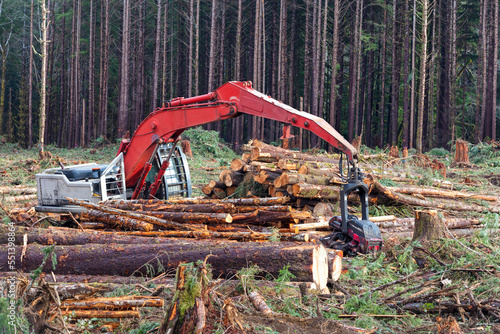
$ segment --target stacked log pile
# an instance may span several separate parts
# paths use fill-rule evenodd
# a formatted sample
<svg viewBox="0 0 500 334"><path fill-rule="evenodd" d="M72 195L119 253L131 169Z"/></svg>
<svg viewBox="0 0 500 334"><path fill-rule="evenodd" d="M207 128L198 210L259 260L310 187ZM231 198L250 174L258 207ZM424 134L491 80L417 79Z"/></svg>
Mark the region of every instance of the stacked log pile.
<svg viewBox="0 0 500 334"><path fill-rule="evenodd" d="M321 289L325 289L328 278L334 278L330 273L337 272L341 263L328 253L322 245L314 243L295 243L311 241L307 232L292 233L289 226L311 218L311 212L297 211L286 205L287 197L275 198L249 198L218 200L208 199L182 199L166 201L153 200L111 201L94 204L69 198L68 202L87 208L82 214L72 216L77 228L34 228L15 227L15 243L18 248L16 261L25 273L34 270L43 262L43 247L55 244L54 251L58 266L54 269L47 265L42 270L61 275L112 275L119 276L140 275L176 268L179 263L186 261L196 262L208 256L214 275L226 277L253 263L266 272L276 276L285 265L290 264L289 269L299 281L312 281ZM9 228L1 226L0 253L7 257ZM200 239L193 243L192 238Z"/></svg>
<svg viewBox="0 0 500 334"><path fill-rule="evenodd" d="M229 196L240 189L234 187L250 179L267 191L269 196L291 198L290 204L300 209L322 213L327 209L328 215L339 214L338 209L334 204L339 201L340 187L343 182L339 168L339 161L332 156L307 154L272 146L253 139L249 144L244 146L243 158L233 160L230 169L221 171L218 180L213 180L202 189L206 195L218 198ZM459 215L467 211L500 213L499 197L495 195L481 195L470 192L452 190L457 187L451 181L435 180L431 187L412 186L407 183L414 183L423 176L415 175L411 178L391 172L392 168L382 174L373 173L374 166L361 163L361 169L367 174L364 181L369 187L369 198L372 205L410 206L414 208L433 208ZM413 163L431 168L438 162L430 162L429 157L420 156L404 159L404 164ZM404 186L385 187L378 179L388 179L393 183L403 184ZM238 192L239 196L262 195L257 193L255 185L250 191ZM443 164L438 170L446 176L446 169ZM356 195L351 193L350 200L356 204ZM397 151L396 146L391 151Z"/></svg>

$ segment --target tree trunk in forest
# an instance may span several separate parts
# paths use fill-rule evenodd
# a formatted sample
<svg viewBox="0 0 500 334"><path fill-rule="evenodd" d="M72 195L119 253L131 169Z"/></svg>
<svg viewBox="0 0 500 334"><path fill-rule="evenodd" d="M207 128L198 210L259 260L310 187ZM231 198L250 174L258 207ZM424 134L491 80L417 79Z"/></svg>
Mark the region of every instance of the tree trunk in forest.
<svg viewBox="0 0 500 334"><path fill-rule="evenodd" d="M166 3L164 7L163 30L163 48L162 71L162 92L161 101L167 101L167 73L169 72L167 68L168 64L167 63L168 55L167 51L168 37L168 3ZM172 68L170 66L170 73L172 72ZM198 69L196 73L198 75Z"/></svg>
<svg viewBox="0 0 500 334"><path fill-rule="evenodd" d="M330 91L330 115L329 122L332 127L336 128L336 99L338 94L336 84L337 86L338 61L337 63L338 57L339 31L340 7L340 0L334 0L333 20L332 43L333 46L332 51L332 57L331 68L332 73ZM330 144L329 152L334 148Z"/></svg>
<svg viewBox="0 0 500 334"><path fill-rule="evenodd" d="M187 91L186 96L191 98L193 90L192 88L193 86L193 53L194 27L195 21L194 23L195 18L194 13L194 0L190 0L190 9L188 18L189 24L189 28L188 59L188 78Z"/></svg>
<svg viewBox="0 0 500 334"><path fill-rule="evenodd" d="M212 0L211 14L210 37L209 63L208 78L208 91L211 92L215 89L215 72L216 56L215 52L216 42L216 30L217 32L216 23L216 14L217 0Z"/></svg>
<svg viewBox="0 0 500 334"><path fill-rule="evenodd" d="M68 148L74 147L78 141L81 129L79 127L79 118L81 90L80 71L80 49L81 41L80 37L81 25L81 0L73 0L73 19L72 26L73 30L72 35L72 49L70 91L70 105L69 128L67 135L66 133L67 138L66 143Z"/></svg>
<svg viewBox="0 0 500 334"><path fill-rule="evenodd" d="M351 35L350 39L351 43L349 70L349 93L348 116L348 132L347 139L350 143L353 140L355 132L355 128L356 106L357 106L356 101L357 91L356 93L357 83L356 85L357 77L357 62L361 60L358 57L358 37L360 33L358 30L360 23L360 1L356 1L356 7L354 12L355 18L352 22Z"/></svg>
<svg viewBox="0 0 500 334"><path fill-rule="evenodd" d="M390 141L391 145L398 145L398 125L399 103L400 72L400 61L399 54L400 50L398 46L399 40L397 17L398 8L397 5L397 0L393 0L393 9L392 54L392 77L391 102L390 127Z"/></svg>
<svg viewBox="0 0 500 334"><path fill-rule="evenodd" d="M109 83L108 85L109 71L109 49L110 25L109 0L101 0L101 39L100 62L99 97L99 135L106 137L107 135L107 124L108 114L107 110L108 102L108 91Z"/></svg>
<svg viewBox="0 0 500 334"><path fill-rule="evenodd" d="M447 142L454 140L457 129L456 124L456 88L457 76L456 72L457 54L457 38L456 34L457 24L457 5L456 0L450 0L451 9L450 14L450 22L449 26L450 34L450 51L449 49L450 57L450 113L450 134L447 138Z"/></svg>
<svg viewBox="0 0 500 334"><path fill-rule="evenodd" d="M440 7L435 5L435 7L432 13L432 37L431 41L432 45L429 64L429 80L428 91L427 98L428 96L427 113L427 122L423 125L427 130L425 133L423 130L423 135L421 135L427 139L422 141L422 149L431 147L434 140L434 114L435 96L434 92L435 74L436 45L437 40L436 35L436 22L437 11ZM424 116L426 113L424 110Z"/></svg>
<svg viewBox="0 0 500 334"><path fill-rule="evenodd" d="M132 129L135 129L142 121L144 117L146 100L145 95L145 63L146 59L145 50L146 23L146 1L141 0L138 6L138 10L139 12L137 22L138 20L138 43L136 53L136 74L135 91L136 91L135 95L136 103L134 113L134 121L132 125ZM153 110L158 106L152 105L150 109Z"/></svg>
<svg viewBox="0 0 500 334"><path fill-rule="evenodd" d="M4 119L5 111L5 106L6 84L7 79L6 75L7 63L7 58L9 51L9 44L12 34L13 28L12 24L5 40L0 43L0 50L2 62L1 73L0 101L0 132L3 132ZM7 127L7 132L9 129Z"/></svg>
<svg viewBox="0 0 500 334"><path fill-rule="evenodd" d="M322 38L321 47L321 65L320 74L319 93L318 116L323 119L324 115L323 115L325 108L324 109L325 90L325 82L326 74L325 72L327 56L327 32L328 10L328 0L325 0L324 10Z"/></svg>
<svg viewBox="0 0 500 334"><path fill-rule="evenodd" d="M366 89L367 94L366 97L366 122L364 134L365 138L366 146L371 147L373 146L372 140L373 136L372 137L373 103L373 88L374 66L374 61L375 53L373 49L368 50L368 61L366 75L367 76ZM374 35L373 9L370 6L370 19L371 19L369 31L371 35Z"/></svg>
<svg viewBox="0 0 500 334"><path fill-rule="evenodd" d="M293 280L300 281L323 281L322 272L328 272L328 262L327 253L322 245L306 244L302 245L291 242L267 242L263 243L253 242L230 242L198 241L194 243L190 240L171 239L161 244L131 244L127 245L87 244L85 248L80 245L74 246L55 246L54 250L57 257L58 267L54 270L48 265L42 269L45 273L52 271L57 274L115 275L122 276L149 274L153 271L174 269L180 262L194 262L205 259L208 254L212 254L207 262L211 264L214 276L220 276L233 275L239 270L251 264L257 265L263 271L277 277L285 264L290 264L288 270L297 277ZM44 246L29 244L26 249L26 254L21 262L21 246L17 246L16 259L23 271L28 272L36 269L42 262ZM7 259L7 245L0 245L0 260L6 263Z"/></svg>
<svg viewBox="0 0 500 334"><path fill-rule="evenodd" d="M382 27L383 31L382 47L381 49L380 60L382 64L381 67L381 77L380 82L381 80L380 99L381 99L379 107L379 132L380 130L379 137L380 135L379 142L379 146L381 149L384 145L384 127L385 121L384 123L385 113L385 89L386 67L386 49L387 33L388 29L387 24L387 5L386 0L384 0L384 22Z"/></svg>
<svg viewBox="0 0 500 334"><path fill-rule="evenodd" d="M405 0L404 4L404 11L403 15L404 19L403 27L403 37L404 41L403 42L404 46L403 53L403 86L404 84L403 93L403 138L402 147L409 147L411 141L410 134L410 113L409 88L410 58L410 45L409 32L410 28L409 15L409 0Z"/></svg>
<svg viewBox="0 0 500 334"><path fill-rule="evenodd" d="M48 61L48 45L49 41L48 38L49 22L50 22L48 17L49 11L45 4L45 0L42 0L41 3L42 17L41 28L42 36L41 43L42 51L41 55L42 59L41 78L40 105L39 144L39 154L41 159L45 159L46 155L44 152L45 142L46 113L47 113L46 107L47 101L47 83Z"/></svg>
<svg viewBox="0 0 500 334"><path fill-rule="evenodd" d="M216 67L219 69L219 74L217 82L217 86L220 86L225 83L225 78L226 74L225 67L225 60L224 55L225 51L226 25L226 0L222 0L220 6L220 14L221 18L219 34L219 45L218 49L219 55L215 58L219 61ZM218 122L219 129L220 131L221 122Z"/></svg>
<svg viewBox="0 0 500 334"><path fill-rule="evenodd" d="M254 44L253 53L253 67L252 71L253 81L253 88L259 90L259 81L260 81L258 68L260 63L260 55L259 51L260 47L260 31L261 33L260 24L260 6L261 0L255 0L256 5L255 8ZM258 128L258 116L252 116L251 137L255 139L259 137Z"/></svg>
<svg viewBox="0 0 500 334"><path fill-rule="evenodd" d="M300 110L307 112L311 112L310 104L310 100L311 68L311 56L310 58L311 50L311 35L312 27L310 14L311 8L310 1L306 1L305 26L304 56L304 80L303 103L303 108Z"/></svg>
<svg viewBox="0 0 500 334"><path fill-rule="evenodd" d="M483 139L482 122L482 113L483 79L483 66L485 66L483 53L485 40L484 31L485 33L484 24L484 0L480 0L479 9L479 20L478 39L477 44L478 52L477 69L476 76L477 80L476 85L476 97L475 124L474 139L475 143L479 143Z"/></svg>
<svg viewBox="0 0 500 334"><path fill-rule="evenodd" d="M234 79L238 81L238 80L242 80L241 69L242 51L241 53L242 42L241 44L242 21L242 0L238 0L237 22L236 31L235 54L235 75ZM241 144L243 140L243 126L244 120L246 116L241 116L232 120L233 124L233 142L237 145Z"/></svg>
<svg viewBox="0 0 500 334"><path fill-rule="evenodd" d="M410 114L409 127L410 125L409 147L414 147L415 143L415 139L414 132L415 128L414 124L415 120L415 84L416 66L415 62L416 46L416 8L417 4L416 0L413 0L413 8L412 31L412 38L411 61L411 79L410 102Z"/></svg>
<svg viewBox="0 0 500 334"><path fill-rule="evenodd" d="M194 77L195 75L194 88L194 96L198 96L199 94L199 53L200 31L200 0L196 0L196 11L195 32L194 36L195 40L195 47L194 64L193 64L195 72Z"/></svg>
<svg viewBox="0 0 500 334"><path fill-rule="evenodd" d="M496 138L496 100L497 78L498 58L497 60L498 50L498 1L490 1L489 5L486 5L490 8L485 8L488 14L485 15L484 19L486 19L488 25L487 30L487 35L489 40L488 44L486 61L487 74L486 75L486 102L484 103L485 107L484 130L484 138L489 137L493 142Z"/></svg>
<svg viewBox="0 0 500 334"><path fill-rule="evenodd" d="M151 104L152 108L150 109L154 109L159 106L158 101L158 87L159 83L160 61L160 56L161 34L161 17L162 13L161 9L163 0L157 0L156 34L155 37L155 50L153 67L152 98Z"/></svg>
<svg viewBox="0 0 500 334"><path fill-rule="evenodd" d="M416 144L417 153L422 154L423 146L423 125L425 101L426 73L427 47L427 38L428 16L428 0L422 0L422 33L421 37L422 43L421 55L420 80L419 97L418 110L417 121Z"/></svg>
<svg viewBox="0 0 500 334"><path fill-rule="evenodd" d="M355 105L356 107L354 132L355 136L359 136L361 134L363 114L364 104L364 87L366 75L363 75L363 80L361 77L361 65L363 61L362 43L362 39L361 37L362 33L363 21L363 8L364 4L363 0L359 0L359 13L356 15L359 16L359 25L357 29L356 37L357 41L356 52L357 52L356 59L356 77L355 86L356 84L355 92L356 90Z"/></svg>
<svg viewBox="0 0 500 334"><path fill-rule="evenodd" d="M34 15L34 0L31 0L31 8L30 31L29 60L28 83L28 147L31 148L33 143L33 139L32 132L33 131L32 124L33 124L32 117L32 111L33 89L33 39L34 31L33 33Z"/></svg>
<svg viewBox="0 0 500 334"><path fill-rule="evenodd" d="M480 138L482 141L485 137L485 125L486 121L485 116L486 109L487 91L487 79L488 51L487 45L488 43L488 32L487 28L488 18L488 0L483 0L482 4L483 4L482 12L483 16L482 26L481 28L483 40L482 47L482 73L481 77L482 81L481 86L481 111L480 118L481 122L480 131Z"/></svg>
<svg viewBox="0 0 500 334"><path fill-rule="evenodd" d="M94 74L95 56L94 52L95 44L95 38L94 7L94 1L90 0L90 10L89 17L90 15L89 30L89 68L88 73L89 77L88 98L88 117L87 128L86 132L87 138L86 140L89 145L91 140L95 139L96 131L96 127L94 121L95 92L94 85L94 80L95 72Z"/></svg>
<svg viewBox="0 0 500 334"><path fill-rule="evenodd" d="M123 0L123 17L122 40L121 55L120 78L120 87L119 91L120 96L119 101L117 123L117 134L118 138L122 138L127 133L129 118L128 99L129 81L129 62L130 48L129 44L130 40L130 0Z"/></svg>

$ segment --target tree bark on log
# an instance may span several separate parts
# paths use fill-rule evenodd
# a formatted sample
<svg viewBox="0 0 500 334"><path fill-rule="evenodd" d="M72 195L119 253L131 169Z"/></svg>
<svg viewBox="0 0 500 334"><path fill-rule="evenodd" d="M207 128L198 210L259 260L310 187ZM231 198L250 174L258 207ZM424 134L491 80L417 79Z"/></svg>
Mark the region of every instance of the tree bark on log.
<svg viewBox="0 0 500 334"><path fill-rule="evenodd" d="M132 218L148 222L154 225L160 226L166 228L172 229L189 230L197 230L197 229L175 222L168 221L160 219L150 216L146 213L145 215L134 212L110 208L72 198L66 198L69 203L78 205L89 209L93 209L109 213Z"/></svg>
<svg viewBox="0 0 500 334"><path fill-rule="evenodd" d="M112 297L88 298L82 300L72 299L61 302L61 309L65 311L68 310L73 310L80 309L78 310L93 309L120 310L139 307L163 307L164 301L162 297L144 296L139 296L134 295L130 296Z"/></svg>
<svg viewBox="0 0 500 334"><path fill-rule="evenodd" d="M320 162L330 164L333 166L335 164L339 164L337 160L322 156L310 155L310 154L295 152L297 151L279 152L275 147L269 148L271 147L262 148L256 147L251 148L251 160L254 161L272 162L276 162L280 159L292 159L302 161Z"/></svg>
<svg viewBox="0 0 500 334"><path fill-rule="evenodd" d="M212 213L230 213L235 212L236 208L234 204L228 203L218 202L203 204L169 204L163 203L145 204L133 203L129 201L125 201L121 202L115 202L104 205L107 207L115 208L123 210L136 211L157 211L180 212L189 212ZM215 181L214 181L214 183L220 183Z"/></svg>
<svg viewBox="0 0 500 334"><path fill-rule="evenodd" d="M413 187L387 187L387 189L393 192L412 195L417 194L425 196L438 197L453 199L460 198L468 198L489 201L496 202L499 198L496 196L483 195L481 194L467 193L456 191L450 191L438 189L419 188Z"/></svg>
<svg viewBox="0 0 500 334"><path fill-rule="evenodd" d="M184 212L175 212L153 211L137 211L137 213L167 220L172 220L181 223L201 223L205 224L218 223L230 223L234 220L231 215L226 213L216 213Z"/></svg>
<svg viewBox="0 0 500 334"><path fill-rule="evenodd" d="M322 176L303 174L293 174L286 172L281 174L279 183L281 187L292 184L291 185L299 183L305 183L313 185L329 185L331 177L326 176Z"/></svg>
<svg viewBox="0 0 500 334"><path fill-rule="evenodd" d="M340 191L339 187L335 186L330 186L314 185L302 183L298 183L293 185L293 195L297 197L310 198L317 198L335 200L339 200Z"/></svg>
<svg viewBox="0 0 500 334"><path fill-rule="evenodd" d="M438 200L436 199L432 200L420 199L413 196L406 195L390 191L388 188L382 185L371 175L367 175L363 181L369 186L370 192L382 195L385 197L398 203L429 208L438 208L444 210L465 211L482 212L487 211L495 213L500 213L500 206L495 206L485 207L480 205L466 204L462 202L454 202L443 200Z"/></svg>
<svg viewBox="0 0 500 334"><path fill-rule="evenodd" d="M118 226L126 229L142 231L150 231L154 228L153 224L148 223L131 218L121 216L113 214L106 213L96 210L90 210L79 215L81 220L102 222L111 226Z"/></svg>
<svg viewBox="0 0 500 334"><path fill-rule="evenodd" d="M254 264L267 273L277 277L285 265L290 265L289 271L295 275L297 281L317 281L322 284L324 277L328 275L328 261L326 251L322 245L312 244L299 245L293 242L269 243L247 242L238 243L232 242L219 242L199 241L195 243L188 240L172 240L168 243L157 245L152 244L136 245L111 245L89 244L82 246L55 246L54 251L57 258L56 270L52 270L52 266L48 264L42 269L45 273L64 274L107 275L123 276L136 275L150 275L161 270L167 271L175 268L182 262L195 262L199 260L204 260L207 255L211 254L207 261L211 264L214 277L234 275L238 270ZM16 261L19 265L19 269L28 272L35 270L43 261L43 246L31 244L26 247L26 254L21 262L21 247L16 247ZM3 244L0 248L0 263L7 263L7 246Z"/></svg>
<svg viewBox="0 0 500 334"><path fill-rule="evenodd" d="M266 197L268 198L239 198L225 199L221 201L212 199L186 199L164 200L160 200L154 199L148 200L142 199L127 201L128 202L138 204L205 204L228 203L233 204L236 206L260 206L281 205L286 203L290 200L286 198ZM102 206L106 206L110 203L123 202L125 201L117 200L119 201L113 200L115 201L106 201L102 202Z"/></svg>

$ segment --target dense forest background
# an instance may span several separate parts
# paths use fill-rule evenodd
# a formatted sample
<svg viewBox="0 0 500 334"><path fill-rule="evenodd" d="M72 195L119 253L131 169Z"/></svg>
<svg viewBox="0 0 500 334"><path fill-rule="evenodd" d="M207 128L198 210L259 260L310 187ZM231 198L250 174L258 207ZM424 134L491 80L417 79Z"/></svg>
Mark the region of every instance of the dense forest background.
<svg viewBox="0 0 500 334"><path fill-rule="evenodd" d="M435 147L449 147L454 139L461 138L471 142L495 140L497 135L498 0L251 0L0 0L0 133L6 141L18 142L27 148L43 140L64 147L86 146L99 138L118 139L128 130L132 132L144 117L165 101L178 96L188 97L209 92L228 80L251 80L255 88L294 107L323 117L350 140L361 134L363 143L370 147L384 147L389 144L416 148L420 151ZM281 136L280 125L268 120L254 120L247 116L207 126L218 131L228 142L241 143L252 136L274 142ZM303 141L310 147L321 145L316 137L306 135Z"/></svg>

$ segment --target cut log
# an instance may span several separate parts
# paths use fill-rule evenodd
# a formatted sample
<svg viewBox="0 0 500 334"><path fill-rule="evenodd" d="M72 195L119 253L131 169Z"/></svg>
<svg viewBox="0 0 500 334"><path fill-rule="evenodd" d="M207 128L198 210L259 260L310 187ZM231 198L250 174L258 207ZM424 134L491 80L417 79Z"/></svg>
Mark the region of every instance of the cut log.
<svg viewBox="0 0 500 334"><path fill-rule="evenodd" d="M238 213L242 213L253 212L257 210L260 211L269 211L284 212L288 212L292 211L292 207L291 206L281 205L276 205L272 206L239 206L237 207L237 211Z"/></svg>
<svg viewBox="0 0 500 334"><path fill-rule="evenodd" d="M185 212L174 212L152 211L137 211L137 213L167 220L172 220L181 223L201 223L205 224L216 223L231 223L233 220L230 214L224 213L207 213Z"/></svg>
<svg viewBox="0 0 500 334"><path fill-rule="evenodd" d="M31 201L36 199L38 195L34 194L29 194L27 195L11 196L2 198L2 202L9 203L16 203L26 201Z"/></svg>
<svg viewBox="0 0 500 334"><path fill-rule="evenodd" d="M148 222L149 223L166 228L174 229L187 230L195 230L197 229L176 222L168 221L154 217L150 216L147 214L141 214L133 212L111 208L106 207L76 199L72 198L66 198L70 204L75 204L89 209L93 209L109 213L132 218Z"/></svg>
<svg viewBox="0 0 500 334"><path fill-rule="evenodd" d="M239 187L235 186L231 186L227 188L226 191L226 195L229 196L233 195L236 191L236 189Z"/></svg>
<svg viewBox="0 0 500 334"><path fill-rule="evenodd" d="M224 178L226 174L234 173L233 172L233 171L229 169L226 169L222 170L219 174L219 178L220 182L224 183Z"/></svg>
<svg viewBox="0 0 500 334"><path fill-rule="evenodd" d="M322 176L303 174L292 174L287 172L281 173L280 180L281 186L292 184L291 185L301 182L302 183L306 183L314 185L329 185L331 177L326 176Z"/></svg>
<svg viewBox="0 0 500 334"><path fill-rule="evenodd" d="M116 311L112 310L62 310L61 315L76 319L80 319L89 318L87 319L96 318L140 318L140 312L137 310Z"/></svg>
<svg viewBox="0 0 500 334"><path fill-rule="evenodd" d="M151 231L153 228L153 224L152 224L135 219L107 213L96 210L90 210L81 214L80 215L80 219L88 221L93 222L93 221L102 222L111 226L118 226L127 229L131 230L146 231Z"/></svg>
<svg viewBox="0 0 500 334"><path fill-rule="evenodd" d="M240 159L236 158L232 160L230 166L231 170L232 170L235 172L242 172L244 167L248 164L247 163Z"/></svg>
<svg viewBox="0 0 500 334"><path fill-rule="evenodd" d="M339 162L328 157L306 154L293 151L281 152L274 147L270 148L270 147L261 148L257 147L253 147L251 153L251 160L254 161L277 162L280 159L292 159L304 161L321 162L332 164L332 165Z"/></svg>
<svg viewBox="0 0 500 334"><path fill-rule="evenodd" d="M425 196L436 197L448 198L452 199L459 198L468 198L495 202L499 199L497 196L483 195L481 194L467 193L456 191L449 191L440 189L430 188L404 187L387 187L388 190L399 193L412 195L417 194Z"/></svg>
<svg viewBox="0 0 500 334"><path fill-rule="evenodd" d="M388 188L380 184L373 176L369 174L365 177L364 181L369 187L372 194L380 194L389 199L398 203L421 207L432 208L436 208L448 210L482 212L487 211L495 213L500 213L500 206L490 206L488 207L460 202L454 202L443 199L436 199L430 200L420 199L413 196L406 195L390 191Z"/></svg>
<svg viewBox="0 0 500 334"><path fill-rule="evenodd" d="M267 304L265 300L262 296L257 290L252 290L248 295L248 297L256 309L263 314L267 316L268 315L272 314L273 312Z"/></svg>
<svg viewBox="0 0 500 334"><path fill-rule="evenodd" d="M251 158L250 160L251 154L247 152L246 152L242 154L242 161L248 164L251 160Z"/></svg>
<svg viewBox="0 0 500 334"><path fill-rule="evenodd" d="M298 169L298 174L312 175L316 176L320 176L332 178L337 177L335 178L340 178L339 174L338 173L338 167L332 168L312 168L314 167L307 165L309 164L304 164Z"/></svg>
<svg viewBox="0 0 500 334"><path fill-rule="evenodd" d="M314 185L303 183L298 183L293 185L292 191L294 196L298 197L311 198L317 198L334 200L338 200L339 198L340 191L339 187L334 186Z"/></svg>
<svg viewBox="0 0 500 334"><path fill-rule="evenodd" d="M293 162L293 161L286 159L279 159L277 163L276 164L277 167L283 170L297 170L298 166L298 164Z"/></svg>
<svg viewBox="0 0 500 334"><path fill-rule="evenodd" d="M342 258L339 254L333 253L335 254L329 254L329 278L334 281L338 281L341 275L342 271ZM341 250L340 253L342 253Z"/></svg>
<svg viewBox="0 0 500 334"><path fill-rule="evenodd" d="M157 211L180 212L217 212L230 213L235 211L235 205L228 203L223 203L219 201L215 201L211 203L201 204L169 204L162 202L158 202L151 204L144 204L134 203L130 201L118 201L114 202L106 203L105 206L123 210L140 211ZM214 181L217 185L221 182Z"/></svg>
<svg viewBox="0 0 500 334"><path fill-rule="evenodd" d="M224 184L228 187L235 186L239 185L243 180L244 174L237 172L231 172L233 173L228 173L224 175L224 179L223 180Z"/></svg>
<svg viewBox="0 0 500 334"><path fill-rule="evenodd" d="M299 244L291 242L244 243L199 241L195 243L188 240L172 240L170 244L155 245L151 243L144 245L105 245L89 244L84 247L78 246L55 246L54 251L57 258L57 265L55 270L47 263L42 270L48 273L52 271L56 274L113 275L119 276L140 275L150 275L161 270L170 270L176 268L180 262L195 262L199 260L204 260L207 255L211 254L207 261L211 265L214 276L232 276L240 269L255 264L265 272L277 277L285 265L290 265L288 270L296 276L295 281L314 281L320 286L324 286L328 277L328 260L326 250L322 245L304 244ZM34 270L42 263L44 246L31 244L27 246L26 254L22 262L20 258L21 247L16 247L16 262L19 266L19 270L27 272ZM7 263L7 246L3 245L0 248L0 263Z"/></svg>
<svg viewBox="0 0 500 334"><path fill-rule="evenodd" d="M162 297L144 296L140 296L134 295L132 296L111 297L89 298L81 300L70 299L62 302L60 306L62 310L74 310L97 309L116 310L140 307L163 307L164 301Z"/></svg>
<svg viewBox="0 0 500 334"><path fill-rule="evenodd" d="M0 195L7 195L11 194L24 195L35 194L38 192L37 191L36 187L16 186L10 186L12 187L6 186L1 186L0 189Z"/></svg>
<svg viewBox="0 0 500 334"><path fill-rule="evenodd" d="M234 221L236 221L241 224L242 223L261 224L281 222L290 223L297 223L301 220L311 218L311 212L305 211L279 212L265 211L260 211L255 215L249 217L243 216L241 213L239 218L237 215L233 216Z"/></svg>
<svg viewBox="0 0 500 334"><path fill-rule="evenodd" d="M120 235L119 232L105 232L85 231L69 228L27 228L19 226L15 228L15 245L23 245L23 236L27 234L28 243L36 243L40 245L50 245L54 244L61 245L82 245L94 243L103 244L143 244L151 242L152 239L130 235ZM0 228L0 243L6 245L8 242L7 226L3 224ZM160 238L154 241L157 243L168 242L168 240ZM145 233L145 235L156 232L140 232L136 235L142 235L139 233ZM203 232L208 235L208 230ZM191 233L191 231L182 231L184 232ZM176 232L174 231L164 231L167 232Z"/></svg>
<svg viewBox="0 0 500 334"><path fill-rule="evenodd" d="M313 212L315 217L316 216L330 217L334 216L334 213L338 210L338 206L334 205L335 204L321 202L315 205Z"/></svg>
<svg viewBox="0 0 500 334"><path fill-rule="evenodd" d="M222 199L228 196L225 189L219 188L214 188L213 191L213 199Z"/></svg>
<svg viewBox="0 0 500 334"><path fill-rule="evenodd" d="M219 200L209 199L196 198L180 199L160 200L154 199L149 200L143 199L124 201L136 204L194 204L207 204L228 203L233 204L236 206L260 206L281 205L287 203L290 199L282 198L275 198L269 197L267 198L235 198ZM101 202L103 206L107 206L117 202L125 202L121 200L114 200L112 201L107 201Z"/></svg>

